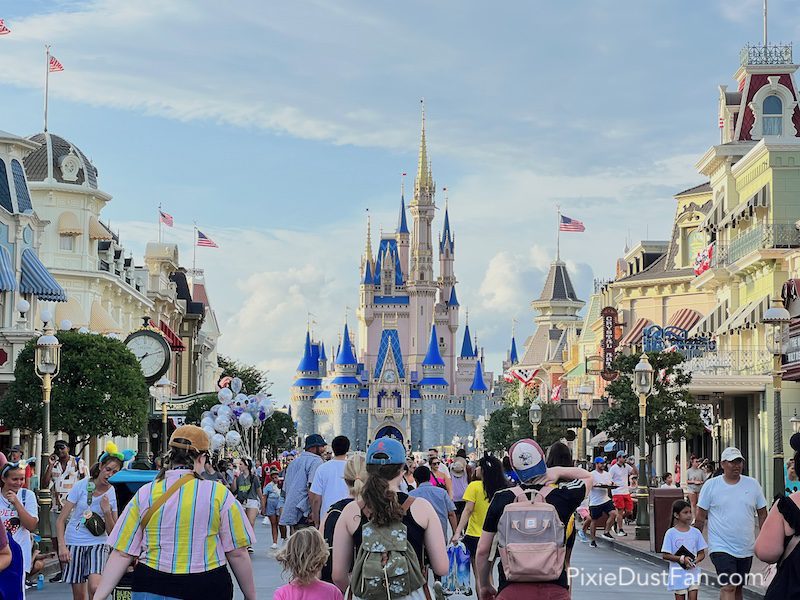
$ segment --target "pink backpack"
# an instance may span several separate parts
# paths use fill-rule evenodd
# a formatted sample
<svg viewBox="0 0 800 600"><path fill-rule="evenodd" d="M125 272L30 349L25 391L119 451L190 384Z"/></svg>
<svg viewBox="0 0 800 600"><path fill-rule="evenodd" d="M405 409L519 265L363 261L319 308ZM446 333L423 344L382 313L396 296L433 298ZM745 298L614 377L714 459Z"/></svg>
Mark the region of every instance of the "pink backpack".
<svg viewBox="0 0 800 600"><path fill-rule="evenodd" d="M536 490L524 490L518 486L510 489L516 500L505 507L498 523L498 548L506 579L510 582L542 582L553 581L559 578L564 568L566 553L565 528L555 508L545 501L541 493Z"/></svg>

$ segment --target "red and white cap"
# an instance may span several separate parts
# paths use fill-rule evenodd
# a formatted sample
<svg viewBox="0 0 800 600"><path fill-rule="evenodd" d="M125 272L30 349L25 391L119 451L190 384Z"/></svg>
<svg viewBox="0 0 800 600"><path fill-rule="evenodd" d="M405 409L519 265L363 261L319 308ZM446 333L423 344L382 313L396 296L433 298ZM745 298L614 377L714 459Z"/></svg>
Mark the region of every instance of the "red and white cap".
<svg viewBox="0 0 800 600"><path fill-rule="evenodd" d="M523 439L513 443L509 449L509 460L514 471L522 482L529 481L546 473L547 470L544 453L538 443L531 439Z"/></svg>

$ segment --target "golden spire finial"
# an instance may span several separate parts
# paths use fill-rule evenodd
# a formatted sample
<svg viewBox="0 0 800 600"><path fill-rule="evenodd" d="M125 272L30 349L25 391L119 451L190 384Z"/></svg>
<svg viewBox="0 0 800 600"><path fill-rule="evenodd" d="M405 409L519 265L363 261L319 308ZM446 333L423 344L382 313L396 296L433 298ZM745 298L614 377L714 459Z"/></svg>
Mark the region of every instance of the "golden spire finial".
<svg viewBox="0 0 800 600"><path fill-rule="evenodd" d="M367 217L367 226L366 245L365 254L367 261L372 262L373 260L371 242L371 216L369 212L369 208L366 209Z"/></svg>
<svg viewBox="0 0 800 600"><path fill-rule="evenodd" d="M466 320L465 324L468 328L469 324L469 309L467 306L466 311Z"/></svg>
<svg viewBox="0 0 800 600"><path fill-rule="evenodd" d="M428 188L431 180L430 171L430 163L427 154L425 124L425 113L424 98L421 99L421 135L418 162L418 168L415 186L415 192L419 192L423 188Z"/></svg>

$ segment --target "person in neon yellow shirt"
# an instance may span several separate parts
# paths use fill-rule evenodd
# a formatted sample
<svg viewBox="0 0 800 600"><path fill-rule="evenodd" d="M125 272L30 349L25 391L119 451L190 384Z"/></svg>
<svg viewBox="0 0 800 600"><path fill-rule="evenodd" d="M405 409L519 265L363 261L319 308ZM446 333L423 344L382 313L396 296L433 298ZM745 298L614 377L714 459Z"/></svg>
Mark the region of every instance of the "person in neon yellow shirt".
<svg viewBox="0 0 800 600"><path fill-rule="evenodd" d="M462 498L466 503L460 520L451 540L451 543L463 542L469 552L472 569L477 573L475 561L477 546L492 496L498 491L508 487L501 461L494 456L486 455L479 460L475 474L476 480L469 483ZM480 589L476 589L477 597L480 597Z"/></svg>

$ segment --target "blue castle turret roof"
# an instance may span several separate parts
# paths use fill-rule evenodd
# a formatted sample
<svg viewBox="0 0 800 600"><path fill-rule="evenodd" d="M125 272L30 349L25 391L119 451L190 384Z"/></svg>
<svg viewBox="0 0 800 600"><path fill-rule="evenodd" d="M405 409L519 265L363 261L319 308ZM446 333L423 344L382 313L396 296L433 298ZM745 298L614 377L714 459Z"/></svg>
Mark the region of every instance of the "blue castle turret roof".
<svg viewBox="0 0 800 600"><path fill-rule="evenodd" d="M318 359L314 357L314 355L310 338L310 332L307 331L303 356L298 366L297 371L304 372L316 372L319 370Z"/></svg>
<svg viewBox="0 0 800 600"><path fill-rule="evenodd" d="M325 350L324 342L320 342L320 353L319 360L323 361L327 361L327 358Z"/></svg>
<svg viewBox="0 0 800 600"><path fill-rule="evenodd" d="M408 234L409 230L407 224L406 213L405 208L404 197L405 196L401 195L401 204L399 218L398 220L397 233L404 234Z"/></svg>
<svg viewBox="0 0 800 600"><path fill-rule="evenodd" d="M481 362L479 359L476 363L474 378L472 384L470 388L471 391L480 391L484 392L488 390L483 377Z"/></svg>
<svg viewBox="0 0 800 600"><path fill-rule="evenodd" d="M459 306L459 303L457 298L455 286L454 285L451 289L450 297L448 301L448 305L451 306Z"/></svg>
<svg viewBox="0 0 800 600"><path fill-rule="evenodd" d="M370 260L366 261L363 284L370 285L374 283L374 279L372 273Z"/></svg>
<svg viewBox="0 0 800 600"><path fill-rule="evenodd" d="M442 358L439 350L435 324L431 327L431 333L428 350L422 364L425 366L444 366L444 362Z"/></svg>
<svg viewBox="0 0 800 600"><path fill-rule="evenodd" d="M519 361L515 340L514 336L512 336L510 353L509 358L512 364L517 364Z"/></svg>
<svg viewBox="0 0 800 600"><path fill-rule="evenodd" d="M464 335L460 357L463 358L473 358L475 354L474 354L471 341L470 336L469 326L467 324L465 327Z"/></svg>
<svg viewBox="0 0 800 600"><path fill-rule="evenodd" d="M449 218L449 212L447 207L445 210L444 224L442 236L440 242L440 252L443 254L448 247L451 254L454 252L454 242L451 231L450 227Z"/></svg>
<svg viewBox="0 0 800 600"><path fill-rule="evenodd" d="M347 324L345 323L342 341L338 354L335 361L335 365L356 365L357 361L353 352L352 345L350 338Z"/></svg>

